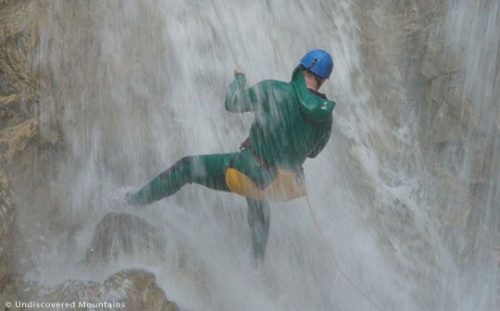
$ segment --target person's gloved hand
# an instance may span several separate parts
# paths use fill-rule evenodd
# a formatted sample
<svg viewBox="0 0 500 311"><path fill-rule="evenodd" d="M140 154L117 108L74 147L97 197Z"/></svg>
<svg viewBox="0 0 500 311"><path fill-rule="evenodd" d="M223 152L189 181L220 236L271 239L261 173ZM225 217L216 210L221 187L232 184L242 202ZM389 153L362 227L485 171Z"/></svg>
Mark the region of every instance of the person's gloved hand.
<svg viewBox="0 0 500 311"><path fill-rule="evenodd" d="M234 75L241 74L245 74L243 70L238 66L236 66L236 68L234 70Z"/></svg>

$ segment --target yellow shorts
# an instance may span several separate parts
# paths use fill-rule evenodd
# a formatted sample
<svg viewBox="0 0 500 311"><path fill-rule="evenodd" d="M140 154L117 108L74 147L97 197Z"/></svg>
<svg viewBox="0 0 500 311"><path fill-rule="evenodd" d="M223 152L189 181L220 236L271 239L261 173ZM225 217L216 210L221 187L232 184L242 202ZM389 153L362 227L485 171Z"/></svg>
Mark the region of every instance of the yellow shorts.
<svg viewBox="0 0 500 311"><path fill-rule="evenodd" d="M305 185L302 179L293 171L282 169L278 169L278 173L276 179L264 189L260 189L250 178L235 168L228 168L225 173L225 178L226 184L231 191L246 197L257 200L282 202L292 200L306 195Z"/></svg>

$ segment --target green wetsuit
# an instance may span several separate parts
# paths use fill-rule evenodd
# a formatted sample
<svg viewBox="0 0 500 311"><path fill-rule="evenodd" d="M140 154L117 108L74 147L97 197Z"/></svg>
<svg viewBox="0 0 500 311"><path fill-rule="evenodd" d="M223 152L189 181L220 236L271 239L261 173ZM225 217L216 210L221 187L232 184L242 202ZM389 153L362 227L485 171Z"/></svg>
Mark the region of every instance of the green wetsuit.
<svg viewBox="0 0 500 311"><path fill-rule="evenodd" d="M247 87L245 75L237 74L228 89L225 100L225 108L231 112L254 112L255 119L251 127L248 144L243 151L233 153L191 156L185 157L152 180L137 192L127 196L128 203L134 205L145 205L172 195L187 183L196 183L216 190L229 191L225 181L225 172L230 167L235 168L249 177L258 185L263 188L275 179L277 167L289 169L302 175L302 165L308 157L313 158L324 148L330 136L332 124L332 113L335 103L327 99L321 94L310 91L306 86L302 69L297 66L292 76L292 81L288 83L274 80L262 81L251 87ZM269 207L267 202L248 199L248 220L251 228L253 252L258 257L263 257L269 229Z"/></svg>

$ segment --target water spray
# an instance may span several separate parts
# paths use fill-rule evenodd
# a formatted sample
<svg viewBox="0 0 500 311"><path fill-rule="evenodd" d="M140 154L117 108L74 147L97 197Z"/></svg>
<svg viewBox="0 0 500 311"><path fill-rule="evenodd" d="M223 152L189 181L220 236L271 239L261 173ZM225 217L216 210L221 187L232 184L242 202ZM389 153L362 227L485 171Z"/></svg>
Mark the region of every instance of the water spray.
<svg viewBox="0 0 500 311"><path fill-rule="evenodd" d="M372 299L357 286L342 269L339 263L333 255L333 251L325 236L317 219L311 205L307 192L305 196L307 205L313 220L317 229L323 240L324 244L326 244L330 252L333 261L337 269L344 279L367 301L380 311L384 310ZM214 0L210 0L220 24L222 28L223 37L225 38L226 44L229 49L235 65L238 65L237 57L230 40L227 32L227 28Z"/></svg>
<svg viewBox="0 0 500 311"><path fill-rule="evenodd" d="M221 15L220 14L216 4L214 0L210 0L213 7L222 29L223 36L226 42L226 45L230 51L233 61L236 66L238 66L238 63L236 55L235 50L234 50L230 40L229 41L229 36L227 32L227 28Z"/></svg>

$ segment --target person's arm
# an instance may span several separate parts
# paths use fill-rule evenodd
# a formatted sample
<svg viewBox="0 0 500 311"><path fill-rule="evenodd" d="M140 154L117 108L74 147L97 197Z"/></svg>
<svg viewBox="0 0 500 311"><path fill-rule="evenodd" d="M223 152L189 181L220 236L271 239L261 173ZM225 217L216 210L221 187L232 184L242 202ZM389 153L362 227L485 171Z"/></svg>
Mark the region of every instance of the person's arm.
<svg viewBox="0 0 500 311"><path fill-rule="evenodd" d="M328 142L331 134L332 128L332 118L330 114L330 118L326 121L325 122L323 132L322 130L321 136L316 145L308 154L307 156L310 158L315 158L324 148Z"/></svg>
<svg viewBox="0 0 500 311"><path fill-rule="evenodd" d="M228 88L225 99L225 110L232 112L245 112L254 111L257 105L258 101L260 84L247 88L246 83L246 78L244 73L240 72L235 72L234 80L233 81Z"/></svg>

